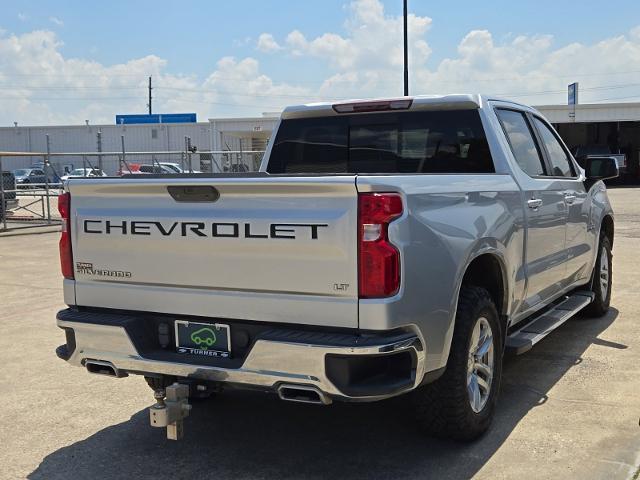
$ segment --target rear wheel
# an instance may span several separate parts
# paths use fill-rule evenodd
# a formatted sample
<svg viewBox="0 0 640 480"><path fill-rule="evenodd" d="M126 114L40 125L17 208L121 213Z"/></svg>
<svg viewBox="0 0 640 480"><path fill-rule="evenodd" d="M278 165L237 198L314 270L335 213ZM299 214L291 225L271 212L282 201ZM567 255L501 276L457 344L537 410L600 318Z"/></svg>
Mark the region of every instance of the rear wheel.
<svg viewBox="0 0 640 480"><path fill-rule="evenodd" d="M418 422L431 434L464 441L472 440L483 434L490 426L494 413L501 377L503 345L498 313L489 293L483 288L472 286L463 286L460 293L453 339L445 373L433 383L420 388L413 393Z"/></svg>
<svg viewBox="0 0 640 480"><path fill-rule="evenodd" d="M606 314L610 306L612 279L612 256L610 239L603 234L600 239L598 254L592 277L591 290L594 295L594 299L592 303L586 307L584 311L588 316L599 317Z"/></svg>

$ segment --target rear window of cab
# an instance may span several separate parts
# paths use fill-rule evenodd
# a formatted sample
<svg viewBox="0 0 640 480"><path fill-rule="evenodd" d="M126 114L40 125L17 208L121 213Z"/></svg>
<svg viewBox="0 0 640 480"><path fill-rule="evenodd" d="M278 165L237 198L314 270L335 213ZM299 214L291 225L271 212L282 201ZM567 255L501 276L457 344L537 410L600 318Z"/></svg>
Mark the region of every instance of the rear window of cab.
<svg viewBox="0 0 640 480"><path fill-rule="evenodd" d="M345 115L324 117L283 120L277 133L267 167L269 173L315 174L340 173L364 174L393 173L401 174L422 173L494 173L494 166L478 110L446 110Z"/></svg>

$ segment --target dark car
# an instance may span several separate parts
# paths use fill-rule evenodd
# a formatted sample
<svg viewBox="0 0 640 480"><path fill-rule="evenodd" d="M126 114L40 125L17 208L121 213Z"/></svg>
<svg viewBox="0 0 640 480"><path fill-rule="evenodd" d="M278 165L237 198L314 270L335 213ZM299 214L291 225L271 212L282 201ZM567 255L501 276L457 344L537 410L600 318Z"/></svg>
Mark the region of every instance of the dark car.
<svg viewBox="0 0 640 480"><path fill-rule="evenodd" d="M4 208L0 207L0 220L2 220L6 211L15 208L17 205L16 186L15 178L12 172L6 171L2 171L2 188L4 199Z"/></svg>
<svg viewBox="0 0 640 480"><path fill-rule="evenodd" d="M614 154L608 145L584 145L573 147L571 151L574 157L584 169L586 159L596 157L610 157L615 159L621 176L627 173L627 159L625 154L620 153Z"/></svg>
<svg viewBox="0 0 640 480"><path fill-rule="evenodd" d="M26 169L18 169L13 172L15 177L16 183L19 188L29 188L33 185L35 189L36 188L43 185L40 185L46 183L46 175L43 169L35 168L28 168Z"/></svg>

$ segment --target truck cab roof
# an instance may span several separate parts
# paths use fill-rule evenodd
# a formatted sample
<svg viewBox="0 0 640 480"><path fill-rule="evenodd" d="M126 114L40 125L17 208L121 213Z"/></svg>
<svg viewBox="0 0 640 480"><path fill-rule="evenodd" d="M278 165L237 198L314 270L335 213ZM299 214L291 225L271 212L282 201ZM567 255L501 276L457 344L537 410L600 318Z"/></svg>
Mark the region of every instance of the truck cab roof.
<svg viewBox="0 0 640 480"><path fill-rule="evenodd" d="M336 102L322 102L303 104L286 107L281 115L282 119L340 115L346 113L374 113L388 111L399 111L404 110L408 111L425 110L450 110L479 109L484 108L489 101L498 101L512 104L520 109L532 111L531 107L506 99L480 94L446 94L442 95L429 95L343 100Z"/></svg>

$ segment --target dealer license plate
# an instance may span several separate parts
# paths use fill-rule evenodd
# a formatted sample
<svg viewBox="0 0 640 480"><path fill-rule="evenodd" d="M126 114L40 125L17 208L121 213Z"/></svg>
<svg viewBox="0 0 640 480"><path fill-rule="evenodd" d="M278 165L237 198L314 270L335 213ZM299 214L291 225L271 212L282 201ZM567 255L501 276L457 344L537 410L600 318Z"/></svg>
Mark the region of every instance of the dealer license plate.
<svg viewBox="0 0 640 480"><path fill-rule="evenodd" d="M228 325L220 324L211 324L192 322L181 320L176 320L175 325L176 349L178 353L190 354L215 357L230 357L230 329Z"/></svg>

